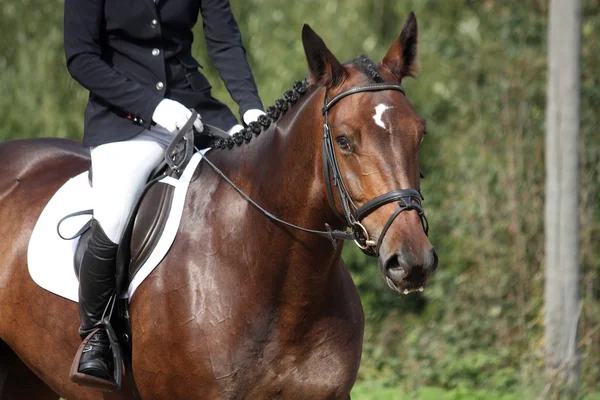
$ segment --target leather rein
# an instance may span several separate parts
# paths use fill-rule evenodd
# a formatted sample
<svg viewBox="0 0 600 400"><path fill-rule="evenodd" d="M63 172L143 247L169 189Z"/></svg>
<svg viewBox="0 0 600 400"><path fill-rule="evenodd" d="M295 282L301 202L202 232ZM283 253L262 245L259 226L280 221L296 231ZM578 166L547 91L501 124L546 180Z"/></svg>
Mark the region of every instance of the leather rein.
<svg viewBox="0 0 600 400"><path fill-rule="evenodd" d="M371 256L378 256L380 247L384 237L393 222L401 212L409 210L416 210L422 223L424 231L428 235L428 222L421 204L423 198L419 190L411 189L400 189L394 190L377 197L358 207L353 202L343 181L335 153L333 139L328 121L328 111L343 98L357 93L390 90L396 90L405 95L403 88L399 84L375 83L353 87L342 92L328 101L328 92L325 93L324 106L322 110L324 118L323 151L323 166L328 198L334 214L345 222L350 231L333 230L329 224L325 224L325 231L314 230L301 227L280 219L260 206L247 195L204 155L204 161L223 179L247 201L261 212L264 216L273 221L294 229L329 239L335 249L337 245L336 240L353 240L364 253ZM361 224L362 220L384 205L397 201L398 208L387 221L378 239L372 239L365 227ZM335 187L343 209L343 217L338 211L333 193L332 182Z"/></svg>

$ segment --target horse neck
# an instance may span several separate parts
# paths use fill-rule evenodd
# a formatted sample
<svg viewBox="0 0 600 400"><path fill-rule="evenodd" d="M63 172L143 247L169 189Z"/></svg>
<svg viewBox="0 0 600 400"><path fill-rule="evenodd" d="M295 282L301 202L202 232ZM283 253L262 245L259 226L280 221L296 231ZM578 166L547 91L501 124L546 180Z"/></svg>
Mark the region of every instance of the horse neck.
<svg viewBox="0 0 600 400"><path fill-rule="evenodd" d="M307 93L285 114L274 124L249 143L229 152L223 161L224 170L251 198L268 211L287 222L310 229L324 230L326 222L333 226L341 222L334 215L327 198L323 177L321 132L323 123L321 113L323 90L318 89ZM265 216L253 211L246 213L252 224L269 230L273 236L273 240L256 244L260 247L276 245L280 250L271 251L274 260L256 267L262 269L273 268L272 273L279 275L295 288L280 293L293 293L297 300L306 304L307 300L303 294L310 295L311 302L319 302L319 296L314 294L320 292L325 296L327 290L338 283L341 245L336 251L328 240L318 236L282 228L267 220Z"/></svg>

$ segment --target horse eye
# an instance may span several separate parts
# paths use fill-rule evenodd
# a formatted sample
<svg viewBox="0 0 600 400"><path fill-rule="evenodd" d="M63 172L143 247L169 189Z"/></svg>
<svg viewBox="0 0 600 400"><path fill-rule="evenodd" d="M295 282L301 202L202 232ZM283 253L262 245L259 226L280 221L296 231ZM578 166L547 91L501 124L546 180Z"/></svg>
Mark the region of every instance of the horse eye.
<svg viewBox="0 0 600 400"><path fill-rule="evenodd" d="M346 137L342 136L338 137L337 136L336 140L339 146L343 151L350 152L352 151L352 147L349 141Z"/></svg>

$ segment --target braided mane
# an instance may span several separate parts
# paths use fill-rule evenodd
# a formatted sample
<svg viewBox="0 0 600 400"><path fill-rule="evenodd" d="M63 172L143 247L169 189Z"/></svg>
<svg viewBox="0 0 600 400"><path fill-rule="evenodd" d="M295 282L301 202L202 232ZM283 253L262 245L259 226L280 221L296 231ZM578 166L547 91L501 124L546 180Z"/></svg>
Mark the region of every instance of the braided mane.
<svg viewBox="0 0 600 400"><path fill-rule="evenodd" d="M380 83L385 81L381 78L377 64L365 55L362 55L358 57L343 64L348 65L355 67L370 79L374 82Z"/></svg>
<svg viewBox="0 0 600 400"><path fill-rule="evenodd" d="M275 101L275 104L266 109L266 115L259 116L258 120L251 123L240 131L236 133L230 138L216 140L211 148L216 149L231 149L235 146L240 146L244 143L248 143L253 137L259 135L275 122L295 104L306 92L309 85L306 77L304 80L294 82L292 89L285 92L282 98ZM344 65L349 65L355 67L370 79L375 82L384 82L379 73L377 64L367 57L363 55L344 63Z"/></svg>
<svg viewBox="0 0 600 400"><path fill-rule="evenodd" d="M230 138L217 140L213 145L213 149L232 149L235 145L239 146L250 141L254 135L258 136L269 127L271 123L275 122L286 112L306 93L308 86L308 82L305 78L304 80L295 82L292 89L285 92L282 98L276 100L275 104L266 109L266 115L259 116L258 120L250 123L247 127L236 133Z"/></svg>

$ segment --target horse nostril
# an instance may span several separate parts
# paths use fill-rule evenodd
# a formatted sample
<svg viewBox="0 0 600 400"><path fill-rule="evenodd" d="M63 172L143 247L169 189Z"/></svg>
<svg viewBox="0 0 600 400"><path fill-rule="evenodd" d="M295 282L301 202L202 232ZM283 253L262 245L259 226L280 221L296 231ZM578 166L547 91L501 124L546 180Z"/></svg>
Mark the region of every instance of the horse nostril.
<svg viewBox="0 0 600 400"><path fill-rule="evenodd" d="M436 269L438 265L438 257L437 253L434 248L432 248L427 260L425 264L426 265L426 269L428 274L432 274Z"/></svg>
<svg viewBox="0 0 600 400"><path fill-rule="evenodd" d="M400 266L400 262L397 255L393 255L395 256L390 257L386 263L385 268L390 279L396 282L398 282L405 278L408 274L407 270L404 266Z"/></svg>

